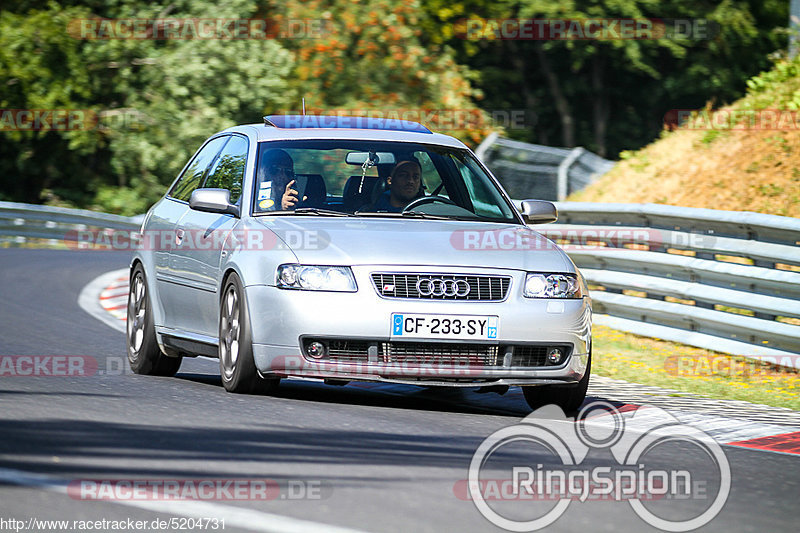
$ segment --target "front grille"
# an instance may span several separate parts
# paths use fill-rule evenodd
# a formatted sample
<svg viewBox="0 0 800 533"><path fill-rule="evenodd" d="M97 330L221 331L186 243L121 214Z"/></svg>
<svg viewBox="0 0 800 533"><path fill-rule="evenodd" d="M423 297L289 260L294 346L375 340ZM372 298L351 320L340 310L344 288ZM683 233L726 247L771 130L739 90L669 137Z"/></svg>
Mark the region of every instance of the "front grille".
<svg viewBox="0 0 800 533"><path fill-rule="evenodd" d="M361 340L342 340L339 339L328 342L328 349L325 358L338 361L347 362L368 362L368 351L370 342Z"/></svg>
<svg viewBox="0 0 800 533"><path fill-rule="evenodd" d="M496 366L502 364L502 360L498 361L498 345L438 343L396 342L382 342L379 348L379 360L385 363L413 363L428 364Z"/></svg>
<svg viewBox="0 0 800 533"><path fill-rule="evenodd" d="M526 368L547 367L547 353L550 348L556 347L561 348L568 358L571 352L571 345L499 345L467 343L413 342L405 341L401 342L373 340L333 339L306 339L302 345L306 346L316 340L326 345L326 352L322 358L312 360L323 362L401 364L410 365L416 364L455 366L503 367L506 354L511 353L509 367Z"/></svg>
<svg viewBox="0 0 800 533"><path fill-rule="evenodd" d="M420 273L416 274L396 273L372 273L372 279L376 290L381 296L389 298L399 298L466 301L499 301L505 299L510 285L510 277L482 275L468 275L428 274ZM466 282L469 286L469 291L464 294L421 294L417 286L420 279L440 280L447 282ZM462 283L460 287L465 287Z"/></svg>
<svg viewBox="0 0 800 533"><path fill-rule="evenodd" d="M450 343L393 342L341 339L319 340L328 346L325 355L319 361L354 362L369 363L370 346L373 347L373 362L386 364L397 363L409 364L413 363L428 364L502 366L502 357L497 345ZM303 344L306 346L315 339L309 339Z"/></svg>

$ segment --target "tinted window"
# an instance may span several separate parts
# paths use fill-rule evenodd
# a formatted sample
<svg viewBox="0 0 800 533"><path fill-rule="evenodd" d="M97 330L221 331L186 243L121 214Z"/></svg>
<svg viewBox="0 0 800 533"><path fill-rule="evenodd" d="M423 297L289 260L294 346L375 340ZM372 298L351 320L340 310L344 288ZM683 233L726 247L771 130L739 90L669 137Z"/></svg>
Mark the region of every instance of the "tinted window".
<svg viewBox="0 0 800 533"><path fill-rule="evenodd" d="M515 208L503 196L502 192L473 156L465 149L420 143L339 139L335 140L309 140L265 141L259 144L253 206L253 213L289 212L302 206L350 213L359 216L398 216L409 211L444 218L519 223ZM283 211L281 198L292 179L298 200ZM374 159L366 159L368 153L383 154ZM407 164L412 164L412 172L400 170ZM391 179L396 171L398 179ZM416 174L416 179L407 177Z"/></svg>
<svg viewBox="0 0 800 533"><path fill-rule="evenodd" d="M459 172L466 188L472 205L472 209L475 213L484 217L491 218L501 217L504 215L502 207L504 204L496 188L492 186L490 181L484 178L485 175L478 165L473 161L459 154L454 154L450 156Z"/></svg>
<svg viewBox="0 0 800 533"><path fill-rule="evenodd" d="M206 171L229 137L223 136L214 139L206 144L200 152L195 157L192 162L170 192L169 195L176 199L188 202L193 191L200 186Z"/></svg>
<svg viewBox="0 0 800 533"><path fill-rule="evenodd" d="M246 138L234 135L219 154L210 171L203 187L208 188L218 188L230 190L230 202L236 204L241 196L242 190L242 184L245 168L249 143Z"/></svg>

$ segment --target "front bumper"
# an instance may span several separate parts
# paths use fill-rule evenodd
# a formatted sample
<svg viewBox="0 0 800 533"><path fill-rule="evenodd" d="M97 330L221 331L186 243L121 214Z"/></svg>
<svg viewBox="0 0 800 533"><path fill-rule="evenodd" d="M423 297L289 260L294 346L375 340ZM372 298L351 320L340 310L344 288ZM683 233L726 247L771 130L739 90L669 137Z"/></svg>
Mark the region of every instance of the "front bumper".
<svg viewBox="0 0 800 533"><path fill-rule="evenodd" d="M450 386L563 384L578 382L586 372L591 334L591 303L588 297L575 300L528 299L521 295L523 272L482 269L458 269L467 272L511 275L512 279L507 298L500 302L437 301L430 300L385 298L378 295L369 278L370 272L381 270L412 270L409 266L401 269L395 266L353 267L359 290L354 293L288 290L266 285L253 285L246 287L251 324L255 365L263 375L293 376ZM375 348L371 348L370 357L323 361L305 356L301 344L308 339L341 339L387 347L391 341L391 317L393 313L414 313L499 316L498 338L492 341L437 341L423 338L419 343L434 343L440 348L448 344L476 343L495 346L499 356L488 365L487 359L438 357L430 356L397 360L375 355ZM508 356L510 346L553 345L568 346L570 354L559 366L515 366L514 359Z"/></svg>

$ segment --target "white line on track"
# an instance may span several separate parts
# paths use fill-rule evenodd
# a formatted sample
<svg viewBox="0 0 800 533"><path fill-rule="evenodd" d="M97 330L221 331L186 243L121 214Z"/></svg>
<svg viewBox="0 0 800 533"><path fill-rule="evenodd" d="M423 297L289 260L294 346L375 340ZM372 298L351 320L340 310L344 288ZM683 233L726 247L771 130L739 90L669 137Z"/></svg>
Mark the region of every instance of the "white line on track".
<svg viewBox="0 0 800 533"><path fill-rule="evenodd" d="M225 525L258 532L273 533L308 533L322 531L333 533L362 533L358 530L333 525L288 517L281 515L263 512L245 508L201 501L114 500L109 502L143 509L149 511L167 513L193 518L215 517L225 521ZM12 469L0 468L0 481L20 486L33 487L67 495L68 482L49 476Z"/></svg>

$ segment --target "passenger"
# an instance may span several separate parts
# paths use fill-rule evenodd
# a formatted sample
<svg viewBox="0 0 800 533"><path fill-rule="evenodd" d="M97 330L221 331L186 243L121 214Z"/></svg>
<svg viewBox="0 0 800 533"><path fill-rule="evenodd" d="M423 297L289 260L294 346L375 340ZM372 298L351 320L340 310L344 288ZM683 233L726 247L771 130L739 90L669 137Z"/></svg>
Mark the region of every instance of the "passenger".
<svg viewBox="0 0 800 533"><path fill-rule="evenodd" d="M397 163L387 180L388 189L379 197L374 206L375 211L395 212L400 213L412 201L420 196L421 188L421 165L415 160L405 160Z"/></svg>

